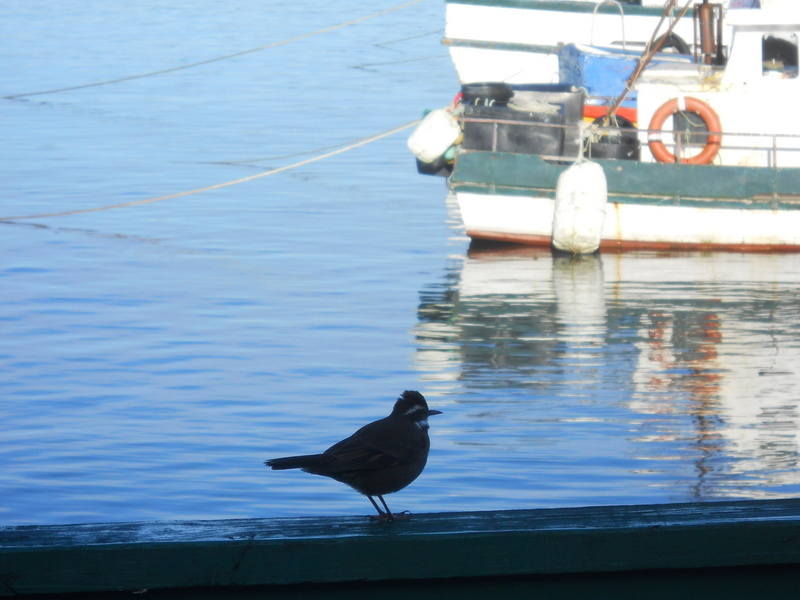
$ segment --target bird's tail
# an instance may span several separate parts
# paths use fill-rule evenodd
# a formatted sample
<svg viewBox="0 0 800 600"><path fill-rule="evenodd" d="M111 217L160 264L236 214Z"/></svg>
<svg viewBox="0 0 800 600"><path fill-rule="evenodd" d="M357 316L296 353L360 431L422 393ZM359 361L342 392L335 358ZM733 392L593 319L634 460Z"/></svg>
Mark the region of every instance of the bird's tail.
<svg viewBox="0 0 800 600"><path fill-rule="evenodd" d="M311 469L323 465L328 459L322 454L307 455L272 459L265 461L265 465L275 470L281 470L298 468L303 469Z"/></svg>

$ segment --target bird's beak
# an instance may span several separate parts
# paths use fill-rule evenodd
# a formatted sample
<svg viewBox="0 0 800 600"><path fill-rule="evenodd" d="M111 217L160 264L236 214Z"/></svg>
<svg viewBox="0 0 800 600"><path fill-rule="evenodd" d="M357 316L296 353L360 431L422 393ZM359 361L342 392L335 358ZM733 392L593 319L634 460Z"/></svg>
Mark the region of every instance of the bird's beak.
<svg viewBox="0 0 800 600"><path fill-rule="evenodd" d="M428 412L428 416L440 414L442 414L442 411L436 410L429 410Z"/></svg>

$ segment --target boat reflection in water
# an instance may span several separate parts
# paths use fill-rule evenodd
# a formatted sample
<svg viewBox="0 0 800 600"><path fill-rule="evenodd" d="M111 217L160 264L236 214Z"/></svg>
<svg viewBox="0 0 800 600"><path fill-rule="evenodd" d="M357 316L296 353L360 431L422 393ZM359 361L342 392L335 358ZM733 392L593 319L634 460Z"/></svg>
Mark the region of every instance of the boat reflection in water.
<svg viewBox="0 0 800 600"><path fill-rule="evenodd" d="M477 420L483 403L490 403L495 427L509 427L509 436L499 435L511 460L563 460L575 478L603 477L613 499L634 501L786 496L800 493L799 451L800 409L800 263L795 256L772 254L607 254L578 257L556 256L543 249L472 245L467 257L453 262L442 285L428 287L422 294L417 332L418 366L430 388L472 405ZM637 486L664 489L660 492L627 496L624 487ZM580 452L562 441L577 432L586 448ZM574 423L596 424L594 430L570 427ZM540 444L536 452L524 449L532 443Z"/></svg>

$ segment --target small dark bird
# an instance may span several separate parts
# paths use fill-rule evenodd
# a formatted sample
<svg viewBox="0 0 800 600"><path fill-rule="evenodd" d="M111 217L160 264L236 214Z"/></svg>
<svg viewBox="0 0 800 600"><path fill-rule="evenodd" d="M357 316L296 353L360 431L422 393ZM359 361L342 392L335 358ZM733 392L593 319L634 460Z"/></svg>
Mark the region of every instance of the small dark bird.
<svg viewBox="0 0 800 600"><path fill-rule="evenodd" d="M427 417L442 413L437 410L430 410L423 395L416 391L404 391L396 402L390 415L362 427L351 436L335 444L320 454L278 458L265 461L266 465L275 470L298 468L306 472L329 477L346 484L369 498L382 520L395 520L396 516L390 510L382 495L396 492L406 487L420 475L426 464L430 446ZM380 500L385 511L379 506L374 497Z"/></svg>

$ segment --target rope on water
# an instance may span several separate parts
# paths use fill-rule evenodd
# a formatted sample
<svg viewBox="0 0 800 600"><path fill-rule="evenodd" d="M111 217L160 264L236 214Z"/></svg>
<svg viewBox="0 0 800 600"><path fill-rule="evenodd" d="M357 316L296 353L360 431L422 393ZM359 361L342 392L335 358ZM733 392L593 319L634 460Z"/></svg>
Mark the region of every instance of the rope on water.
<svg viewBox="0 0 800 600"><path fill-rule="evenodd" d="M187 69L212 63L275 47L325 33L399 10L421 2L423 0L410 0L412 1L391 8L322 29L258 47L230 54L183 65L146 73L128 76L120 78L98 82L39 91L2 96L5 99L14 99L82 89L123 82Z"/></svg>
<svg viewBox="0 0 800 600"><path fill-rule="evenodd" d="M19 216L0 217L0 222L63 216L102 211L164 201L227 187L243 183L293 169L331 157L387 137L419 124L420 120L416 120L372 136L360 139L339 149L286 166L238 179L193 190L141 200L85 209L80 209L58 212Z"/></svg>

